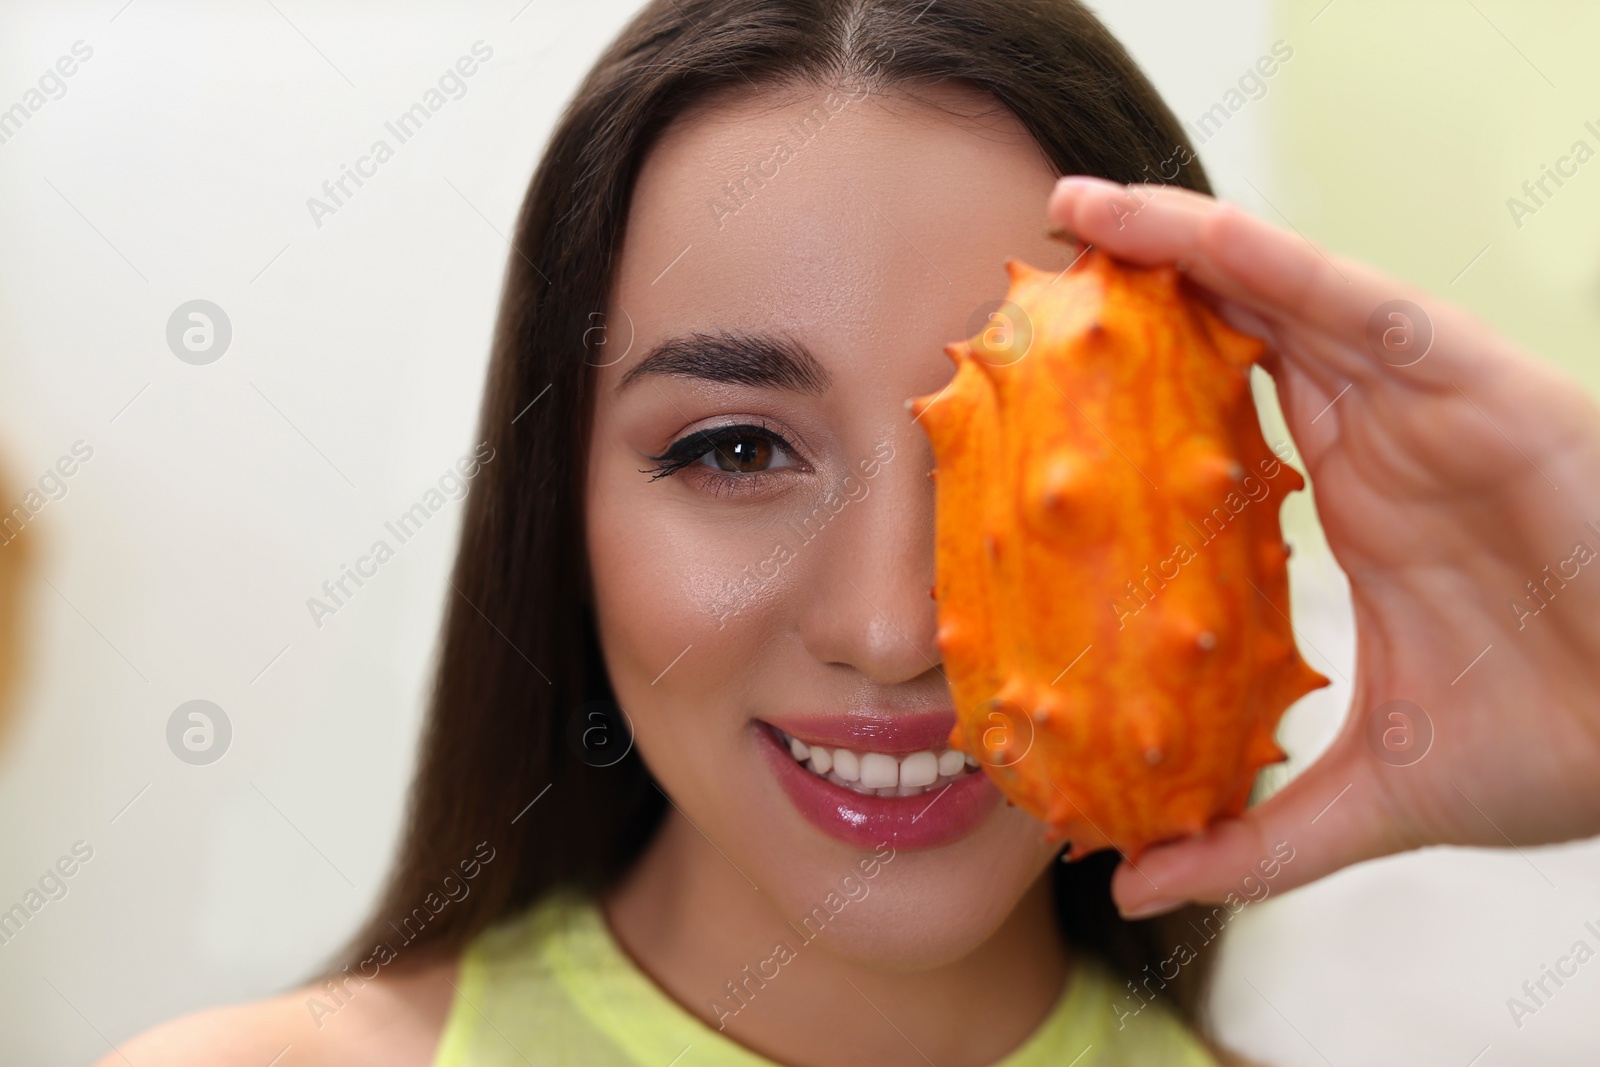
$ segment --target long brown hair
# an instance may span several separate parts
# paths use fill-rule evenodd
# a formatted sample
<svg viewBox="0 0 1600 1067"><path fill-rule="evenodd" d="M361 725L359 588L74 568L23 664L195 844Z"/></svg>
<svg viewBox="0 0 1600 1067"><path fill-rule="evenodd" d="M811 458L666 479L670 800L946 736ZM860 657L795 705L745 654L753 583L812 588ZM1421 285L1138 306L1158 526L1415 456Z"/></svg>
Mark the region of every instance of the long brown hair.
<svg viewBox="0 0 1600 1067"><path fill-rule="evenodd" d="M603 892L631 866L659 823L665 800L636 752L603 767L581 740L611 696L590 607L582 505L594 366L619 327L603 318L638 166L659 131L689 105L716 90L802 84L887 90L897 85L951 81L984 91L1015 114L1059 173L1093 174L1124 182L1165 181L1210 191L1180 126L1120 45L1076 0L651 0L600 57L562 116L534 176L517 220L480 417L480 440L492 448L466 503L430 706L397 863L376 908L339 962L355 970L380 945L407 956L458 951L476 932L562 886ZM1178 929L1189 938L1186 914L1126 923L1113 909L1107 885L1118 856L1107 852L1055 869L1061 935L1146 991L1157 988L1194 1021L1211 952L1168 975Z"/></svg>

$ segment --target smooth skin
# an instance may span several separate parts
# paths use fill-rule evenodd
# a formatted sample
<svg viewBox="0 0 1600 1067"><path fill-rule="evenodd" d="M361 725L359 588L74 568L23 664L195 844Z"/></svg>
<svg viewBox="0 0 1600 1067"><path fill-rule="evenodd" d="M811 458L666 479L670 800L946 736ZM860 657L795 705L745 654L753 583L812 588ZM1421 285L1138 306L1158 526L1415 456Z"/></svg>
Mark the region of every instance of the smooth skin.
<svg viewBox="0 0 1600 1067"><path fill-rule="evenodd" d="M1600 558L1583 565L1577 543L1600 549L1600 409L1579 384L1516 347L1466 312L1208 197L1182 190L1073 177L1061 180L1049 199L1048 218L1070 235L1135 263L1179 262L1233 323L1270 341L1268 369L1313 486L1318 514L1336 560L1350 579L1357 639L1352 705L1343 729L1322 757L1264 803L1196 838L1154 848L1114 876L1113 894L1124 914L1154 914L1188 900L1221 901L1279 839L1293 843L1297 860L1281 869L1279 890L1317 880L1348 864L1429 844L1531 846L1600 835ZM1409 767L1383 762L1367 738L1369 716L1395 698L1420 705L1433 725L1432 747ZM1377 308L1398 298L1421 307L1436 334L1431 348L1419 361L1368 345L1368 321ZM1526 593L1529 580L1543 587L1544 608Z"/></svg>

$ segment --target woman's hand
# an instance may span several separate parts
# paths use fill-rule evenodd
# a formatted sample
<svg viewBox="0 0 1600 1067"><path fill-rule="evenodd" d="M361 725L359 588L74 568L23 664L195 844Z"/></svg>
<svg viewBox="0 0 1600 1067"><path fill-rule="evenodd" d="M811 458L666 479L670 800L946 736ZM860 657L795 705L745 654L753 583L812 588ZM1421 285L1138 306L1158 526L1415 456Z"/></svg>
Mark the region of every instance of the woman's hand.
<svg viewBox="0 0 1600 1067"><path fill-rule="evenodd" d="M1112 892L1124 915L1152 914L1187 900L1221 901L1284 840L1296 851L1273 880L1279 890L1313 881L1351 863L1431 843L1520 847L1600 834L1600 409L1578 384L1515 347L1463 311L1201 194L1167 186L1128 186L1075 176L1061 180L1049 201L1049 220L1079 239L1135 263L1177 262L1233 324L1269 341L1268 370L1311 481L1318 513L1334 556L1350 579L1357 638L1352 706L1340 734L1322 757L1269 800L1195 838L1156 847L1116 872Z"/></svg>

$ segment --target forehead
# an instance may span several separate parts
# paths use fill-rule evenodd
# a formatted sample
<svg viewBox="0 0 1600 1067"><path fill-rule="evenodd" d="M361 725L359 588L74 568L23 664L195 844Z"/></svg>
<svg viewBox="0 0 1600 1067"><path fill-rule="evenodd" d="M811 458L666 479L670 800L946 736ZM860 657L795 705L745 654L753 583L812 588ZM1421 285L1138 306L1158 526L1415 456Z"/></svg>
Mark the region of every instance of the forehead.
<svg viewBox="0 0 1600 1067"><path fill-rule="evenodd" d="M724 95L685 114L664 132L640 168L611 299L611 312L625 311L645 342L705 329L782 330L813 349L821 359L866 346L932 345L936 360L943 343L965 337L972 314L1005 294L1004 260L1015 255L1041 268L1065 264L1064 246L1044 238L1045 204L1056 174L1021 123L988 96L966 88L934 86L881 94L795 87ZM615 379L629 368L626 361L603 372Z"/></svg>

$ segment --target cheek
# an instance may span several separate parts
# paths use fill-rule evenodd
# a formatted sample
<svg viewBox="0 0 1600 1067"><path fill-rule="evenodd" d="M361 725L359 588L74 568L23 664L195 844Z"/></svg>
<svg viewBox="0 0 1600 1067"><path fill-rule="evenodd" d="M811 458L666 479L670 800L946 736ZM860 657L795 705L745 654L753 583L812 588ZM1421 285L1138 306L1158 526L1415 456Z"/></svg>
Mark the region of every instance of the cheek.
<svg viewBox="0 0 1600 1067"><path fill-rule="evenodd" d="M708 607L716 587L718 567L706 555L707 545L686 544L682 531L666 528L651 514L648 502L635 499L635 494L601 489L589 511L589 546L598 622L616 683L642 676L647 683L690 643L716 630L717 620Z"/></svg>
<svg viewBox="0 0 1600 1067"><path fill-rule="evenodd" d="M693 762L745 728L746 717L737 693L757 676L764 634L771 626L779 581L766 578L776 541L744 522L716 516L712 504L701 510L684 504L682 488L667 481L644 482L624 459L590 483L588 539L600 640L617 699L633 719L642 753L654 768L666 765L657 756L694 749Z"/></svg>

